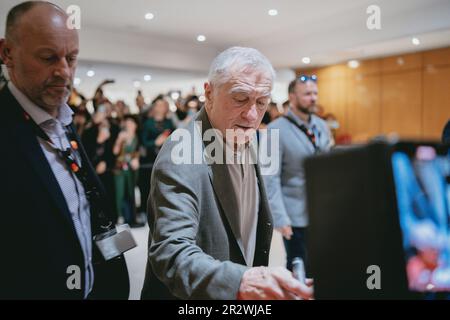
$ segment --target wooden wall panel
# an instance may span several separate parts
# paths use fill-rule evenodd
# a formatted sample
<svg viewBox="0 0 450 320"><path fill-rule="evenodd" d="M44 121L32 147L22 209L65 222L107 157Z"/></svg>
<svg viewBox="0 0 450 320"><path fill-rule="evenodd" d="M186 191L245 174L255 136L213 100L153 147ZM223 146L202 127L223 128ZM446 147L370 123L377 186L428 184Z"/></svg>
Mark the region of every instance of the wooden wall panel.
<svg viewBox="0 0 450 320"><path fill-rule="evenodd" d="M337 65L335 66L329 67L322 69L317 72L318 79L319 97L318 103L323 107L326 113L331 113L335 115L340 124L338 134L342 134L348 132L347 109L347 93L349 81L348 80L348 68L343 65Z"/></svg>
<svg viewBox="0 0 450 320"><path fill-rule="evenodd" d="M351 78L348 89L348 95L349 99L348 104L348 132L351 133L353 142L364 142L380 133L381 129L381 97L380 93L381 87L381 75L366 76L358 75Z"/></svg>
<svg viewBox="0 0 450 320"><path fill-rule="evenodd" d="M433 139L440 139L442 134L443 129L448 120L450 120L450 66L442 68L437 68L430 70L424 70L424 83L423 116L422 118L423 122L424 138Z"/></svg>
<svg viewBox="0 0 450 320"><path fill-rule="evenodd" d="M418 70L422 68L422 53L413 53L415 54L410 54L394 56L381 59L381 69L382 73L401 72L414 70Z"/></svg>
<svg viewBox="0 0 450 320"><path fill-rule="evenodd" d="M359 67L355 69L349 69L350 74L354 76L361 75L359 76L374 75L379 75L381 72L381 60L379 59L370 59L372 60L368 60L360 61Z"/></svg>
<svg viewBox="0 0 450 320"><path fill-rule="evenodd" d="M325 108L325 112L330 112L336 115L342 127L337 134L350 134L355 142L362 142L381 134L398 133L400 138L431 139L440 139L443 127L450 117L450 47L421 52L361 61L359 68L351 69L345 64L341 64L319 68L298 70L297 73L314 74L318 75L319 95L319 103Z"/></svg>
<svg viewBox="0 0 450 320"><path fill-rule="evenodd" d="M403 138L422 138L422 123L421 119L422 115L422 71L413 71L411 72L405 72L382 75L381 96L381 131L385 134L397 134Z"/></svg>
<svg viewBox="0 0 450 320"><path fill-rule="evenodd" d="M424 65L427 66L436 66L434 67L443 66L450 66L450 47L448 48L432 50L424 52L423 57Z"/></svg>

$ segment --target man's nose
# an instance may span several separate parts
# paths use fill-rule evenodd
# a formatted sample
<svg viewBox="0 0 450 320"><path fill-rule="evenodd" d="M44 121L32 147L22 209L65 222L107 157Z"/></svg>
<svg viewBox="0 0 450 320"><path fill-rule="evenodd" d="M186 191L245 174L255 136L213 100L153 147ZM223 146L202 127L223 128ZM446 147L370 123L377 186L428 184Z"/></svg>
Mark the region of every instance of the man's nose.
<svg viewBox="0 0 450 320"><path fill-rule="evenodd" d="M60 59L57 65L56 65L53 73L55 77L59 77L65 79L66 79L70 78L71 70L69 65L66 59L65 58L61 58L63 59Z"/></svg>
<svg viewBox="0 0 450 320"><path fill-rule="evenodd" d="M250 123L252 123L256 121L258 117L258 113L256 108L256 104L253 104L249 109L245 111L243 115L244 119Z"/></svg>

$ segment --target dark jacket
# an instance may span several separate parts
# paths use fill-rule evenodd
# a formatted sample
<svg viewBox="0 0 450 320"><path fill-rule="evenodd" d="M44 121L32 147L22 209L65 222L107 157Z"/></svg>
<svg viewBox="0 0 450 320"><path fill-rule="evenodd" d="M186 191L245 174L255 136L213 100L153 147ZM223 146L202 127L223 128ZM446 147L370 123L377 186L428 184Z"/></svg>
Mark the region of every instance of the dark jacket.
<svg viewBox="0 0 450 320"><path fill-rule="evenodd" d="M1 179L0 201L1 205L0 218L2 229L0 233L0 251L2 255L2 263L0 263L0 299L82 299L84 291L84 264L83 253L64 196L36 137L35 130L25 118L22 108L6 86L0 93L0 107L2 111L2 123L0 127L0 145L3 149L0 157ZM98 251L93 244L94 264L94 289L89 298L116 298L127 299L129 291L128 273L123 258L103 264ZM68 290L67 282L70 275L67 268L74 265L79 266L81 270L81 290ZM85 161L82 164L88 167L89 174L101 190L103 190L90 164ZM95 234L99 229L99 222L92 215L92 233Z"/></svg>
<svg viewBox="0 0 450 320"><path fill-rule="evenodd" d="M450 144L450 120L449 120L446 125L443 131L442 138L442 142Z"/></svg>

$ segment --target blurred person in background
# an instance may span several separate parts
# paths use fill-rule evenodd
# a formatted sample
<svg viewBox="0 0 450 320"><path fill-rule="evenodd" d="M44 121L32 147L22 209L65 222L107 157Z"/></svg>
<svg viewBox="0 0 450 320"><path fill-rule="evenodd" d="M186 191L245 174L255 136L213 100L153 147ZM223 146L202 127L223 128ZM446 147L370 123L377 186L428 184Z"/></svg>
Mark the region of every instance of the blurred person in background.
<svg viewBox="0 0 450 320"><path fill-rule="evenodd" d="M318 98L317 78L313 76L306 76L302 75L294 80L289 84L288 91L290 107L287 114L270 123L268 127L270 135L272 130L279 131L279 147L278 152L279 166L277 171L264 176L264 180L267 187L269 202L276 230L280 232L283 238L287 256L287 269L292 270L292 260L298 257L307 260L306 243L306 238L308 222L308 216L306 204L306 194L303 164L304 159L317 153L330 150L332 143L331 133L325 121L314 114Z"/></svg>
<svg viewBox="0 0 450 320"><path fill-rule="evenodd" d="M78 135L82 135L85 129L89 122L90 116L89 112L86 111L88 110L83 110L77 109L74 111L73 122L74 124Z"/></svg>
<svg viewBox="0 0 450 320"><path fill-rule="evenodd" d="M135 190L139 165L139 147L138 126L138 122L134 116L126 115L123 120L123 129L119 134L113 148L113 153L116 157L116 163L114 172L116 205L116 209L120 217L123 217L124 221L132 227L141 227L142 225L136 221Z"/></svg>
<svg viewBox="0 0 450 320"><path fill-rule="evenodd" d="M115 111L117 115L119 122L126 118L124 117L131 114L131 112L129 106L122 100L118 100L114 105L113 103L113 108Z"/></svg>
<svg viewBox="0 0 450 320"><path fill-rule="evenodd" d="M92 120L86 130L83 132L82 139L87 155L91 161L95 170L106 189L107 200L112 208L111 217L116 223L118 215L115 199L115 182L113 173L116 163L116 157L113 153L113 148L115 141L111 134L110 125L107 116L106 107L103 105L98 107L98 111L93 115Z"/></svg>
<svg viewBox="0 0 450 320"><path fill-rule="evenodd" d="M150 177L153 165L160 148L175 128L172 122L168 117L169 111L169 105L166 99L160 98L154 102L153 106L149 112L149 116L145 122L142 131L142 146L145 150L145 152L141 158L141 166L139 176L139 186L141 194L141 205L138 211L145 213L150 189Z"/></svg>
<svg viewBox="0 0 450 320"><path fill-rule="evenodd" d="M272 101L269 105L268 110L270 118L270 122L272 122L278 118L282 115L279 110L277 105L278 104Z"/></svg>
<svg viewBox="0 0 450 320"><path fill-rule="evenodd" d="M334 145L336 140L337 134L337 130L339 129L340 125L335 115L331 113L327 113L329 114L325 114L323 119L325 120L329 128L331 133L332 133L332 137L333 141L332 140L332 145Z"/></svg>
<svg viewBox="0 0 450 320"><path fill-rule="evenodd" d="M148 107L146 106L144 97L141 90L138 90L138 92L135 101L136 105L138 109L138 114L142 114L142 113L146 112L146 111Z"/></svg>
<svg viewBox="0 0 450 320"><path fill-rule="evenodd" d="M195 115L198 112L202 105L197 95L190 95L183 99L178 99L178 103L176 112L169 115L173 123L177 128L184 127L188 124Z"/></svg>
<svg viewBox="0 0 450 320"><path fill-rule="evenodd" d="M99 105L101 105L109 101L104 94L103 87L108 84L112 84L115 83L115 80L111 79L105 79L97 88L94 95L93 102L94 111L96 111Z"/></svg>

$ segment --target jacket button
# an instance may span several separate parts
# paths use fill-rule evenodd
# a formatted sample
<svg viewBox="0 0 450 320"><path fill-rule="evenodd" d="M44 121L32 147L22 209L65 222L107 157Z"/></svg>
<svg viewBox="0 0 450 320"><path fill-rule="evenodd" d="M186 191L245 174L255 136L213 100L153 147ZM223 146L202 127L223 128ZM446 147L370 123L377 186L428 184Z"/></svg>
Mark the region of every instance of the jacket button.
<svg viewBox="0 0 450 320"><path fill-rule="evenodd" d="M266 250L264 250L263 253L266 254L269 252Z"/></svg>

